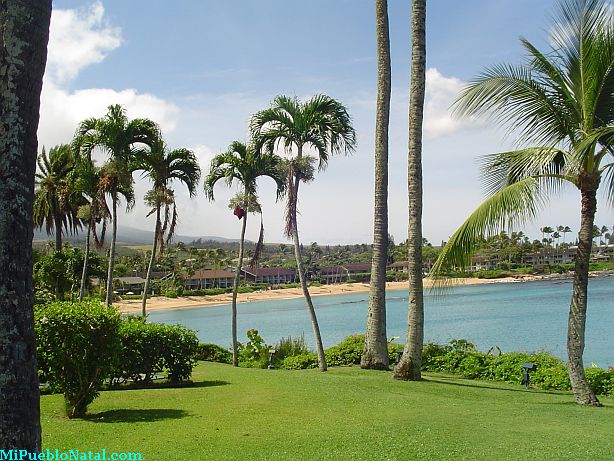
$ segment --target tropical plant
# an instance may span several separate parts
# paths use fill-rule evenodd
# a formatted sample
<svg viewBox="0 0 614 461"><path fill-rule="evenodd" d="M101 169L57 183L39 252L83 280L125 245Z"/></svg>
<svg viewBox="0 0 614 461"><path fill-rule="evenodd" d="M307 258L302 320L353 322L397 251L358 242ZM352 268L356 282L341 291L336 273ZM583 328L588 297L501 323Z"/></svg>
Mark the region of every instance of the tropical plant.
<svg viewBox="0 0 614 461"><path fill-rule="evenodd" d="M87 224L87 228L83 268L82 273L78 297L79 301L83 299L85 292L88 273L88 263L90 255L90 237L93 236L96 248L101 249L105 239L107 223L110 217L110 211L107 204L105 191L102 180L103 178L101 169L96 167L90 159L82 158L74 172L76 186L84 198L88 203L79 207L77 215L82 222ZM100 231L97 230L98 225L101 225Z"/></svg>
<svg viewBox="0 0 614 461"><path fill-rule="evenodd" d="M411 79L409 113L408 179L409 211L407 248L408 252L408 266L409 294L407 327L407 335L402 356L395 368L393 376L397 379L417 380L421 379L422 352L424 333L424 312L422 270L422 192L422 130L425 88L426 43L425 32L426 10L426 0L412 0L412 42Z"/></svg>
<svg viewBox="0 0 614 461"><path fill-rule="evenodd" d="M391 81L390 47L387 0L375 0L376 35L378 62L378 87L376 113L375 142L375 181L374 204L374 230L373 247L367 322L364 350L361 359L361 368L388 369L389 364L387 350L386 321L386 273L389 255L388 224L388 133L390 107Z"/></svg>
<svg viewBox="0 0 614 461"><path fill-rule="evenodd" d="M123 107L119 105L110 105L105 117L86 119L80 123L73 144L74 149L84 155L91 156L93 149L98 148L103 150L108 156L108 161L103 167L102 188L111 196L112 204L112 237L109 255L109 264L107 278L105 306L111 305L113 290L113 275L115 260L115 249L117 233L117 206L120 194L125 197L128 210L134 202L133 181L132 174L134 157L142 153L145 146L151 146L159 140L160 136L158 126L150 120L140 118L129 120Z"/></svg>
<svg viewBox="0 0 614 461"><path fill-rule="evenodd" d="M44 148L37 160L38 168L36 175L36 185L33 209L33 215L34 225L41 229L44 224L47 235L55 234L55 251L62 252L62 235L64 231L74 233L80 229L82 224L77 214L79 206L83 204L83 198L75 188L70 176L77 164L69 145L64 144L50 148L48 155Z"/></svg>
<svg viewBox="0 0 614 461"><path fill-rule="evenodd" d="M571 384L577 403L588 405L600 405L585 376L582 358L585 342L588 272L598 188L604 181L606 199L614 204L614 125L614 74L612 70L614 51L614 15L609 3L603 0L562 0L550 35L551 50L544 54L526 39L521 40L530 58L521 66L496 66L488 69L465 89L459 98L457 108L461 114L476 115L487 113L520 133L520 142L531 146L508 152L490 154L484 158L482 173L489 198L477 208L455 233L441 253L433 272L438 274L447 266L465 267L475 247L475 242L485 234L535 217L548 196L567 184L575 186L581 193L581 220L575 264L573 292L569 313L567 345Z"/></svg>
<svg viewBox="0 0 614 461"><path fill-rule="evenodd" d="M37 151L37 133L40 109L40 97L46 60L52 0L31 1L7 0L0 3L0 35L2 43L0 47L0 121L0 142L2 186L0 196L0 253L0 292L4 294L0 298L0 379L2 390L0 394L0 447L6 453L21 450L32 453L41 452L41 437L39 391L36 367L36 354L33 321L32 271L32 246L33 224L32 215L35 166Z"/></svg>
<svg viewBox="0 0 614 461"><path fill-rule="evenodd" d="M141 153L135 160L135 169L143 171L144 176L148 177L153 184L145 196L145 202L151 209L147 217L155 213L156 218L153 244L146 275L142 303L142 316L146 319L146 305L152 269L155 262L156 252L159 246L160 252L164 252L164 246L169 244L173 237L178 217L177 212L174 192L170 184L175 180L182 182L188 190L190 197L194 197L201 172L195 154L190 150L183 148L168 150L161 139L151 144L151 151ZM164 220L161 219L161 212L164 207Z"/></svg>
<svg viewBox="0 0 614 461"><path fill-rule="evenodd" d="M257 179L262 176L271 178L275 181L277 188L277 199L282 195L285 187L284 176L281 166L282 162L281 158L271 153L263 153L238 141L234 141L225 153L216 155L213 159L204 186L206 195L210 200L214 200L214 185L223 178L229 188L235 181L241 184L242 190L230 203L230 207L235 210L235 214L242 222L238 259L233 287L231 319L233 362L234 367L238 366L237 315L237 297L244 254L244 242L248 213L262 212L257 197ZM263 228L261 222L261 234L258 247L262 247ZM258 257L258 251L256 251L254 257ZM219 252L214 253L217 257Z"/></svg>
<svg viewBox="0 0 614 461"><path fill-rule="evenodd" d="M263 148L270 152L281 147L290 158L286 161L287 201L285 234L293 239L297 270L313 328L320 369L326 372L326 361L316 314L307 286L297 225L297 204L300 182L307 182L313 180L315 160L306 149L312 148L316 153L320 171L326 167L329 158L332 154L353 152L356 144L356 136L347 109L338 101L326 95L317 95L305 102L300 102L297 97L278 96L274 99L270 108L262 110L253 116L250 123L250 130L255 141L257 150Z"/></svg>

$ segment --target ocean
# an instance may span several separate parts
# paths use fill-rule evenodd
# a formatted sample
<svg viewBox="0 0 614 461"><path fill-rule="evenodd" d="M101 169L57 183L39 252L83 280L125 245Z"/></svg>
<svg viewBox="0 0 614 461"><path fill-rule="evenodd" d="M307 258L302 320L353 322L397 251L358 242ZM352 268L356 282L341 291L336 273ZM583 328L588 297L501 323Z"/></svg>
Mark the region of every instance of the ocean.
<svg viewBox="0 0 614 461"><path fill-rule="evenodd" d="M452 339L465 339L474 343L482 352L496 346L503 351L546 351L565 360L567 322L572 286L571 280L485 284L450 288L444 295L425 291L425 342L447 343ZM245 342L247 329L255 328L268 344L273 344L283 337L304 335L306 342L313 345L313 335L304 299L292 299L242 303L238 305L238 323L239 341ZM614 277L590 278L584 361L587 367L593 363L603 368L614 365ZM347 335L365 332L368 293L355 293L346 295L313 296L325 349L339 342ZM230 324L230 305L211 307L178 309L152 312L149 317L152 322L181 323L196 331L201 342L213 343L226 347L231 345ZM397 342L403 343L406 335L407 304L407 290L387 291L387 337L398 337Z"/></svg>

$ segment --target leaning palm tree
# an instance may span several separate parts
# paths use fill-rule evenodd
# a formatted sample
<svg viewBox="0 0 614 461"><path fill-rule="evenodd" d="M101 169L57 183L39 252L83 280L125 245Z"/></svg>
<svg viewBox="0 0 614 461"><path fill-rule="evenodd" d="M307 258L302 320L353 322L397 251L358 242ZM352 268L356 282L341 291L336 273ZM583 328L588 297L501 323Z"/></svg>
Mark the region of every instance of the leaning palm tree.
<svg viewBox="0 0 614 461"><path fill-rule="evenodd" d="M50 149L49 154L43 149L37 160L39 170L36 174L36 185L33 209L33 218L35 227L42 228L44 224L47 235L55 233L55 252L62 252L62 235L64 231L75 233L81 228L81 222L77 215L78 207L84 203L82 199L71 180L71 175L76 165L75 158L72 153L69 145L59 145Z"/></svg>
<svg viewBox="0 0 614 461"><path fill-rule="evenodd" d="M113 291L112 287L117 231L117 206L120 194L125 195L130 205L133 192L131 192L133 182L132 175L132 163L136 154L142 152L144 145L151 146L160 138L158 125L148 119L137 119L129 120L122 106L118 105L110 105L105 117L86 119L80 123L72 146L76 151L89 156L94 149L98 148L108 155L109 160L105 171L106 175L106 185L112 201L112 237L109 258L105 303L106 307L111 304Z"/></svg>
<svg viewBox="0 0 614 461"><path fill-rule="evenodd" d="M79 163L78 167L75 172L76 176L74 180L76 186L81 192L86 199L87 203L78 208L78 216L81 221L87 225L86 241L85 245L84 260L78 298L81 300L84 298L87 276L87 272L90 250L90 237L93 236L96 248L99 249L103 247L106 231L106 227L111 214L107 204L105 191L103 187L103 170L96 167L92 161L84 158ZM102 229L97 230L99 224Z"/></svg>
<svg viewBox="0 0 614 461"><path fill-rule="evenodd" d="M347 109L338 101L326 95L317 95L305 102L301 102L295 97L278 96L274 100L270 108L260 111L251 118L250 131L258 149L262 147L271 152L281 146L289 158L286 163L287 201L285 234L293 239L298 274L309 313L315 338L320 369L326 372L326 363L316 313L308 289L301 254L297 222L297 202L300 183L313 180L315 158L308 155L309 147L314 151L319 161L319 170L325 169L330 155L343 152L350 153L355 149L356 137Z"/></svg>
<svg viewBox="0 0 614 461"><path fill-rule="evenodd" d="M378 65L378 82L375 136L375 182L374 205L374 230L372 263L368 307L367 326L365 336L365 344L361 359L361 368L388 369L389 363L387 345L386 322L386 272L389 254L388 227L388 133L390 107L391 81L390 47L387 0L376 0L375 4L376 34Z"/></svg>
<svg viewBox="0 0 614 461"><path fill-rule="evenodd" d="M223 178L229 187L236 181L241 185L242 191L235 199L231 200L230 206L236 210L237 217L242 220L241 235L239 245L239 256L233 286L231 321L233 357L233 365L238 367L237 326L237 297L244 254L244 241L248 212L261 212L257 197L257 179L262 176L268 177L274 180L277 186L277 198L281 196L285 187L283 170L281 169L282 159L270 153L260 153L251 146L247 146L239 141L235 141L231 144L226 152L215 156L212 161L204 186L206 195L210 200L214 200L214 185ZM259 242L261 248L262 237Z"/></svg>
<svg viewBox="0 0 614 461"><path fill-rule="evenodd" d="M146 305L152 269L155 262L156 253L159 244L160 252L163 252L165 243L169 244L174 235L177 219L177 213L174 192L170 184L174 180L182 182L188 190L190 197L194 197L201 172L195 154L190 150L183 148L168 150L162 140L160 140L153 144L150 151L144 153L136 159L135 168L143 171L144 176L148 176L154 186L145 196L145 202L152 209L147 216L155 213L156 218L153 244L146 275L142 303L142 316L146 319ZM162 222L161 215L162 209L164 209L164 219Z"/></svg>
<svg viewBox="0 0 614 461"><path fill-rule="evenodd" d="M407 247L408 253L408 277L409 285L407 329L407 336L402 356L394 371L394 379L416 380L421 379L422 354L424 333L424 308L422 270L422 197L423 193L422 182L422 132L425 91L426 43L425 31L426 15L426 0L412 0L412 42L411 77L409 113L408 174L408 186L409 206Z"/></svg>
<svg viewBox="0 0 614 461"><path fill-rule="evenodd" d="M587 381L582 360L585 341L588 271L599 184L605 183L605 194L608 201L614 203L614 23L613 11L605 0L563 0L550 35L551 50L544 54L524 38L522 42L528 53L528 61L519 66L498 66L488 69L464 90L459 99L457 107L461 114L490 114L498 121L510 124L512 129L521 133L520 142L531 147L522 147L515 151L491 154L484 158L482 174L489 196L456 232L444 248L433 271L440 274L446 267L455 266L459 268L466 266L477 241L482 235L535 217L549 195L569 183L581 193L581 221L575 265L573 291L569 314L567 345L569 373L576 400L579 404L600 405Z"/></svg>

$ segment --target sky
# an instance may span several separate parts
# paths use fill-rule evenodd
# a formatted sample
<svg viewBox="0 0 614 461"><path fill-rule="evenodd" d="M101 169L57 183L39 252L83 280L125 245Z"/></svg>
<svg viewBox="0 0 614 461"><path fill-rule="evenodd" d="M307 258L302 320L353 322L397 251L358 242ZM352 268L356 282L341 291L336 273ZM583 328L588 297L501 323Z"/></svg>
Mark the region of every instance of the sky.
<svg viewBox="0 0 614 461"><path fill-rule="evenodd" d="M368 243L372 241L373 174L376 68L374 4L373 0L224 0L178 0L171 2L160 0L54 0L48 58L41 101L39 148L70 142L80 120L103 116L109 104L123 104L130 118L147 117L158 123L170 148L184 147L194 150L205 175L214 155L225 151L233 140L247 141L248 118L281 94L305 99L322 92L346 105L357 133L358 147L351 156L332 156L326 170L318 173L314 181L301 187L299 202L299 230L303 243L335 244ZM525 58L518 38L526 37L540 49L548 48L547 35L554 4L552 0L439 0L427 2L427 72L423 156L424 196L423 235L436 245L447 239L484 198L477 165L480 155L512 149L516 145L514 135L481 119L460 119L452 116L450 106L464 85L488 66L502 63L519 64ZM407 236L407 122L410 76L410 1L389 0L392 76L389 160L389 230L398 244ZM192 200L182 184L175 184L179 215L178 235L239 237L240 225L227 202L238 190L220 182L215 189L215 201L207 201L202 191ZM532 238L541 238L539 227L567 225L576 233L579 226L579 193L570 189L553 198L535 222L524 227ZM276 202L273 181L265 179L258 182L267 242L283 242L283 203ZM135 172L137 204L129 214L121 213L118 224L153 231L154 223L141 199L151 185ZM614 214L602 198L595 223L613 226ZM259 221L251 218L245 238L254 240L258 238Z"/></svg>

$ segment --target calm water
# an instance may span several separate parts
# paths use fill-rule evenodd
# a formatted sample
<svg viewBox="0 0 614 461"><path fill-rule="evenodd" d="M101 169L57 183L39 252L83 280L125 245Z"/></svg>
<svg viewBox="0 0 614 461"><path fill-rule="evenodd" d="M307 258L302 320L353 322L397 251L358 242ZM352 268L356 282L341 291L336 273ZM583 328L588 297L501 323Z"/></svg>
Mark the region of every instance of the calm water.
<svg viewBox="0 0 614 461"><path fill-rule="evenodd" d="M504 351L530 351L545 350L562 358L566 358L566 338L567 318L572 286L571 281L551 281L545 282L507 283L469 286L452 288L444 297L425 293L425 340L441 343L462 338L472 341L483 351L497 345ZM239 340L244 342L246 330L256 328L268 344L275 343L280 337L305 335L307 342L312 343L312 330L303 299L246 302L238 305L238 322ZM585 366L593 362L602 367L614 364L614 277L606 277L589 280L589 303L586 333ZM367 293L313 297L325 348L337 343L346 335L365 331L367 304ZM215 307L180 309L149 314L152 322L181 323L197 331L200 341L230 346L230 305ZM387 305L388 336L399 336L402 343L406 335L407 291L389 291Z"/></svg>

